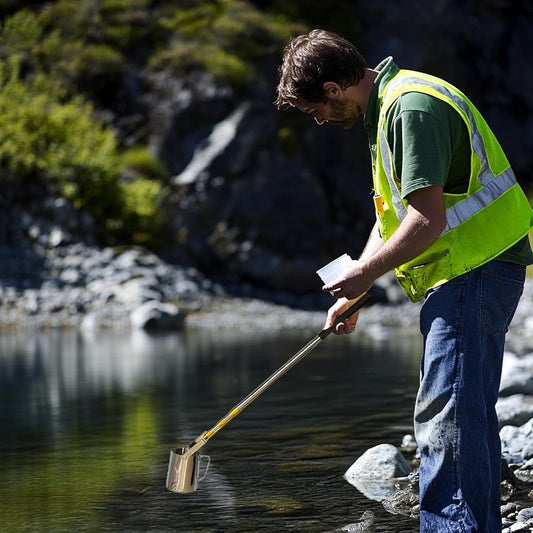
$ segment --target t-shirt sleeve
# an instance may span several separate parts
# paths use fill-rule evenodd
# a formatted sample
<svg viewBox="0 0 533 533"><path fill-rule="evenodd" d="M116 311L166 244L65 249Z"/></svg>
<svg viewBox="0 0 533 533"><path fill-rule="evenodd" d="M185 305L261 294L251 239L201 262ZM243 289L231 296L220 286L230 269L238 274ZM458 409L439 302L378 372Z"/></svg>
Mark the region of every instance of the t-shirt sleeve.
<svg viewBox="0 0 533 533"><path fill-rule="evenodd" d="M435 99L426 95L408 93L400 98L394 105L393 115L389 123L388 137L389 145L392 151L394 165L397 177L401 184L401 195L404 199L413 191L430 186L437 185L445 186L450 169L452 153L452 134L448 122L444 120L439 110L440 101L435 103Z"/></svg>

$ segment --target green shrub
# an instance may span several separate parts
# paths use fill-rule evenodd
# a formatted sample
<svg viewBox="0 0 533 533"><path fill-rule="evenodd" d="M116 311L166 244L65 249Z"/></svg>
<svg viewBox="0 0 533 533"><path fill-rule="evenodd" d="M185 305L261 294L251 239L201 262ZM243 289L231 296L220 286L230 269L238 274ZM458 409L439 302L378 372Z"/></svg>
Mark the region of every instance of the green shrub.
<svg viewBox="0 0 533 533"><path fill-rule="evenodd" d="M12 17L6 17L0 35L0 58L19 57L23 63L25 71L46 73L65 86L70 94L83 93L104 101L120 80L126 67L125 52L134 44L146 46L146 33L155 27L155 22L151 25L147 24L148 12L141 9L147 2L142 0L115 3L109 7L109 0L101 5L92 1L61 0L47 4L40 12L34 14L27 9L16 12Z"/></svg>
<svg viewBox="0 0 533 533"><path fill-rule="evenodd" d="M110 242L119 239L140 244L156 244L160 230L159 208L161 195L161 182L144 177L164 176L165 171L155 158L143 148L131 149L122 156L118 152L113 131L103 126L95 119L92 106L77 97L63 103L64 91L42 74L31 80L20 81L18 65L15 61L10 65L0 62L0 122L3 126L0 130L0 165L16 176L45 180L78 208L87 210L94 216ZM142 176L121 184L119 177L124 168L132 170Z"/></svg>
<svg viewBox="0 0 533 533"><path fill-rule="evenodd" d="M11 59L16 61L26 69L31 70L39 70L39 61L35 54L42 39L43 31L43 26L35 15L27 9L23 9L4 19L0 28L0 59L7 61Z"/></svg>
<svg viewBox="0 0 533 533"><path fill-rule="evenodd" d="M144 146L135 146L124 151L121 156L122 160L122 165L125 170L129 171L138 177L157 179L167 178L168 172L164 166L157 157L153 156Z"/></svg>
<svg viewBox="0 0 533 533"><path fill-rule="evenodd" d="M241 87L251 80L254 72L253 65L244 61L234 54L228 52L222 48L209 43L199 44L184 41L177 43L160 54L154 64L155 68L162 68L170 65L177 74L184 75L196 68L200 68L209 72L217 79L236 87Z"/></svg>
<svg viewBox="0 0 533 533"><path fill-rule="evenodd" d="M22 51L30 50L34 47L41 37L43 29L36 16L30 10L23 9L14 13L11 17L7 17L3 22L1 34L2 38L0 48L2 51L3 55L17 55Z"/></svg>
<svg viewBox="0 0 533 533"><path fill-rule="evenodd" d="M252 80L257 60L275 52L289 36L289 27L277 18L256 10L249 2L241 1L220 0L200 3L192 2L189 8L176 8L172 14L161 18L160 23L163 29L172 35L167 46L152 56L151 67L156 70L171 67L177 73L182 74L194 69L207 70L217 79L236 87L242 87Z"/></svg>
<svg viewBox="0 0 533 533"><path fill-rule="evenodd" d="M41 74L30 80L20 80L18 67L15 61L10 66L0 61L0 90L2 94L0 101L0 164L17 176L43 179L56 186L64 196L73 201L76 207L86 209L95 215L98 221L105 224L106 219L120 212L120 207L123 202L121 189L118 184L120 165L113 131L100 125L94 118L92 106L78 98L62 103L64 91L52 81Z"/></svg>
<svg viewBox="0 0 533 533"><path fill-rule="evenodd" d="M206 46L205 51L205 55L202 62L207 71L211 72L215 78L226 81L231 85L236 87L243 86L253 79L254 69L252 64L246 62L235 54L230 53L223 49L214 47L210 48Z"/></svg>
<svg viewBox="0 0 533 533"><path fill-rule="evenodd" d="M122 50L126 50L132 47L141 46L146 46L147 42L151 42L155 37L154 32L156 24L152 22L149 9L150 0L102 0L100 13L102 21L101 26L102 39L106 42Z"/></svg>
<svg viewBox="0 0 533 533"><path fill-rule="evenodd" d="M161 244L164 232L160 209L162 198L164 193L161 180L168 178L168 172L159 160L154 156L143 146L135 146L124 151L121 155L123 180L120 185L123 192L124 201L123 218L121 222L121 232L125 238L134 244L157 247Z"/></svg>
<svg viewBox="0 0 533 533"><path fill-rule="evenodd" d="M122 223L122 232L130 243L149 246L159 246L161 239L162 223L159 209L162 195L162 188L160 182L141 178L131 182L120 183L125 201L124 212Z"/></svg>
<svg viewBox="0 0 533 533"><path fill-rule="evenodd" d="M213 40L219 43L226 49L246 60L253 61L277 51L277 46L285 42L289 36L289 26L278 17L269 15L256 9L250 4L246 2L226 1L224 16L219 17L214 23L211 31Z"/></svg>
<svg viewBox="0 0 533 533"><path fill-rule="evenodd" d="M78 86L91 86L91 92L103 92L110 86L119 82L122 77L126 64L124 56L117 50L105 44L91 44L83 47L80 51L77 62L74 66L74 78Z"/></svg>
<svg viewBox="0 0 533 533"><path fill-rule="evenodd" d="M47 3L39 14L39 20L46 30L48 32L56 30L60 32L63 40L67 42L77 40L81 38L85 39L87 35L93 35L97 37L101 23L101 20L98 7L96 2L84 0L55 0L57 1Z"/></svg>

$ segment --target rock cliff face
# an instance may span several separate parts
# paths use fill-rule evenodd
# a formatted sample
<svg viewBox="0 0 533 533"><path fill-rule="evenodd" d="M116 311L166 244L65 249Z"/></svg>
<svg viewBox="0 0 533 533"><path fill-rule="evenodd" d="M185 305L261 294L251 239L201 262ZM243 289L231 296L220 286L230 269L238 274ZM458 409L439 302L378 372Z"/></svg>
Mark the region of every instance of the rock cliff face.
<svg viewBox="0 0 533 533"><path fill-rule="evenodd" d="M358 255L372 223L370 165L366 136L361 123L348 133L328 126L318 128L310 118L291 111L279 112L273 107L279 54L262 65L250 91L237 95L228 88L217 86L204 74L185 81L162 76L152 82L152 91L144 97L149 111L150 144L171 169L175 193L167 206L167 217L177 239L165 251L173 261L190 261L204 270L237 282L300 293L318 290L320 282L313 271L342 252ZM415 3L378 1L370 3L355 2L354 11L354 34L360 35L356 42L371 66L390 54L401 67L422 70L445 78L460 87L479 107L501 140L522 184L531 183L531 104L532 74L528 64L532 38L528 28L533 9L524 2L487 2L427 1Z"/></svg>
<svg viewBox="0 0 533 533"><path fill-rule="evenodd" d="M320 281L313 272L340 251L356 252L364 244L362 235L369 229L370 212L366 197L370 188L366 142L362 129L347 133L330 129L314 128L308 117L299 117L295 111L280 113L274 107L276 76L275 65L261 69L254 95L239 96L217 87L203 74L188 89L180 88L181 102L173 107L168 100L178 100L169 79L158 79L154 85L154 91L147 96L152 114L150 142L153 150L161 156L173 174L172 185L174 192L166 208L167 219L172 226L178 241L165 251L174 261L190 260L205 271L229 274L236 280L244 280L273 289L283 289L301 293L319 288Z"/></svg>

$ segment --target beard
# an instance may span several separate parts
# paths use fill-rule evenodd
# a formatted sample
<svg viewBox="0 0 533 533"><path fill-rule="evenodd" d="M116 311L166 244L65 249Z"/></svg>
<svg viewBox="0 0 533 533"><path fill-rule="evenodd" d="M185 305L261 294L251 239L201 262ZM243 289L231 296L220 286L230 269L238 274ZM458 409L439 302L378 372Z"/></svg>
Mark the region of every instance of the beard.
<svg viewBox="0 0 533 533"><path fill-rule="evenodd" d="M338 126L344 129L350 129L354 126L362 112L360 105L354 101L336 100L331 100L331 106L334 116L327 122L337 126Z"/></svg>

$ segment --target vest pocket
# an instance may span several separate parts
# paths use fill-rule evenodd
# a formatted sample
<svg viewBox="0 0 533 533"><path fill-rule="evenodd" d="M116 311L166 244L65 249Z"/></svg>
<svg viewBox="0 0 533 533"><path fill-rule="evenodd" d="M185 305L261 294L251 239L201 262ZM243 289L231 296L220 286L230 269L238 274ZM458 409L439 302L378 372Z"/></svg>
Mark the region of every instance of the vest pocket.
<svg viewBox="0 0 533 533"><path fill-rule="evenodd" d="M396 276L399 283L413 302L418 301L425 297L428 290L444 283L450 279L451 266L450 263L451 254L449 249L442 249L432 254L425 255L414 260L410 263L404 264L395 270Z"/></svg>
<svg viewBox="0 0 533 533"><path fill-rule="evenodd" d="M450 253L449 249L446 249L440 253L435 255L428 258L428 260L423 263L413 265L409 265L408 268L410 270L415 270L425 268L431 265L436 263L445 257Z"/></svg>

